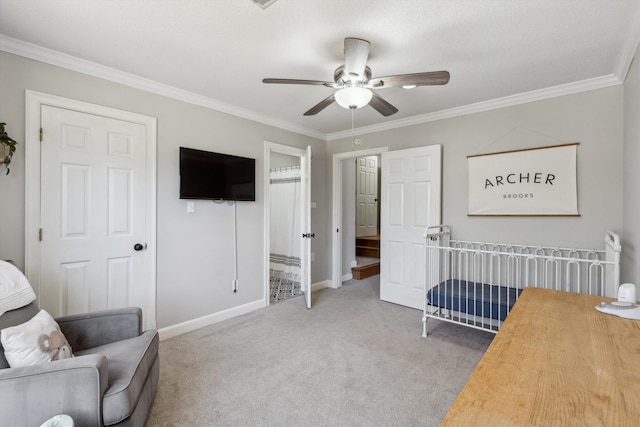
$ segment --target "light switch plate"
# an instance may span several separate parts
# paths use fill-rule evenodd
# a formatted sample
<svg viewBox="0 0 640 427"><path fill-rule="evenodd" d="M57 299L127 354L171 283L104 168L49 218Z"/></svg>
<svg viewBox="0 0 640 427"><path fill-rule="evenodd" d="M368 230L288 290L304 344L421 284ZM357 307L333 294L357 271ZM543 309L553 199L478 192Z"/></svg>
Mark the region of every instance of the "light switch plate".
<svg viewBox="0 0 640 427"><path fill-rule="evenodd" d="M195 202L193 201L187 201L187 213L194 213L195 211Z"/></svg>

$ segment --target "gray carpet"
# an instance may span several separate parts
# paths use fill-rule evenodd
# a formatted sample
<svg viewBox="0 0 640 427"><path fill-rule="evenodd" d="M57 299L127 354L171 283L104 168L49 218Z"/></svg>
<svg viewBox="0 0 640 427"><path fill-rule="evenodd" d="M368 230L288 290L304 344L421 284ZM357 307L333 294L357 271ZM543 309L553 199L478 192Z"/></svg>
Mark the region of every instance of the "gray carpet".
<svg viewBox="0 0 640 427"><path fill-rule="evenodd" d="M161 368L159 389L145 427L158 426L438 426L493 338L493 334L430 319L428 339L422 338L421 311L379 301L379 275L368 279L348 282L339 290L326 289L313 294L313 309L306 310L303 298L296 298L162 342L160 346Z"/></svg>

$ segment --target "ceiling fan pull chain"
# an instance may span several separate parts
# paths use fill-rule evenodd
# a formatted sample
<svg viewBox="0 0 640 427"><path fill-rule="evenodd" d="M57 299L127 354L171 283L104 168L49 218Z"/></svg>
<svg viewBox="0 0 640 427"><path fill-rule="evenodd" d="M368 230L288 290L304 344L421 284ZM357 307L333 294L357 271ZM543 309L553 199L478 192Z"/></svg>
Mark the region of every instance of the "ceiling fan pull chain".
<svg viewBox="0 0 640 427"><path fill-rule="evenodd" d="M354 127L354 116L355 110L353 109L351 109L351 150L354 151L354 142L355 138Z"/></svg>

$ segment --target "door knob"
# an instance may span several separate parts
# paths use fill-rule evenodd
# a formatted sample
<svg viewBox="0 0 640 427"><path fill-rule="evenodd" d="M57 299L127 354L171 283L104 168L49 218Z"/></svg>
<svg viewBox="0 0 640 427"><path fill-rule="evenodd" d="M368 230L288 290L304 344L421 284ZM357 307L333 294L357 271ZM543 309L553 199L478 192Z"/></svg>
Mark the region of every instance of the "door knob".
<svg viewBox="0 0 640 427"><path fill-rule="evenodd" d="M146 244L144 244L136 243L134 246L134 250L136 251L140 251L144 249L146 249Z"/></svg>

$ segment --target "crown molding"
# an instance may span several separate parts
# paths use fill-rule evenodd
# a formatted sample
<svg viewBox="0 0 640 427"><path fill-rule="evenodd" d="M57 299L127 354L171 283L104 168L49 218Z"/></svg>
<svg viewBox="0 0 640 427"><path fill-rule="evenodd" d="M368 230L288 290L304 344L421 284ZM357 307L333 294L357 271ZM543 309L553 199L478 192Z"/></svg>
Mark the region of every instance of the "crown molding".
<svg viewBox="0 0 640 427"><path fill-rule="evenodd" d="M263 115L250 110L229 104L188 91L177 88L89 61L0 34L0 50L6 52L96 77L145 91L228 114L278 128L322 140L326 140L326 134L321 132Z"/></svg>
<svg viewBox="0 0 640 427"><path fill-rule="evenodd" d="M327 141L332 141L344 138L410 126L466 115L498 109L566 95L598 89L621 84L623 83L613 74L532 91L467 105L410 117L380 124L362 127L354 129L327 134Z"/></svg>
<svg viewBox="0 0 640 427"><path fill-rule="evenodd" d="M631 29L619 57L614 70L614 75L622 82L624 82L640 42L640 10L635 16L631 26Z"/></svg>
<svg viewBox="0 0 640 427"><path fill-rule="evenodd" d="M614 73L599 77L476 103L369 126L327 134L322 132L260 114L251 110L239 107L112 68L0 34L0 50L10 53L142 90L260 123L325 141L332 141L357 135L378 132L502 108L622 84L640 41L640 19L636 19L632 32L621 54Z"/></svg>

